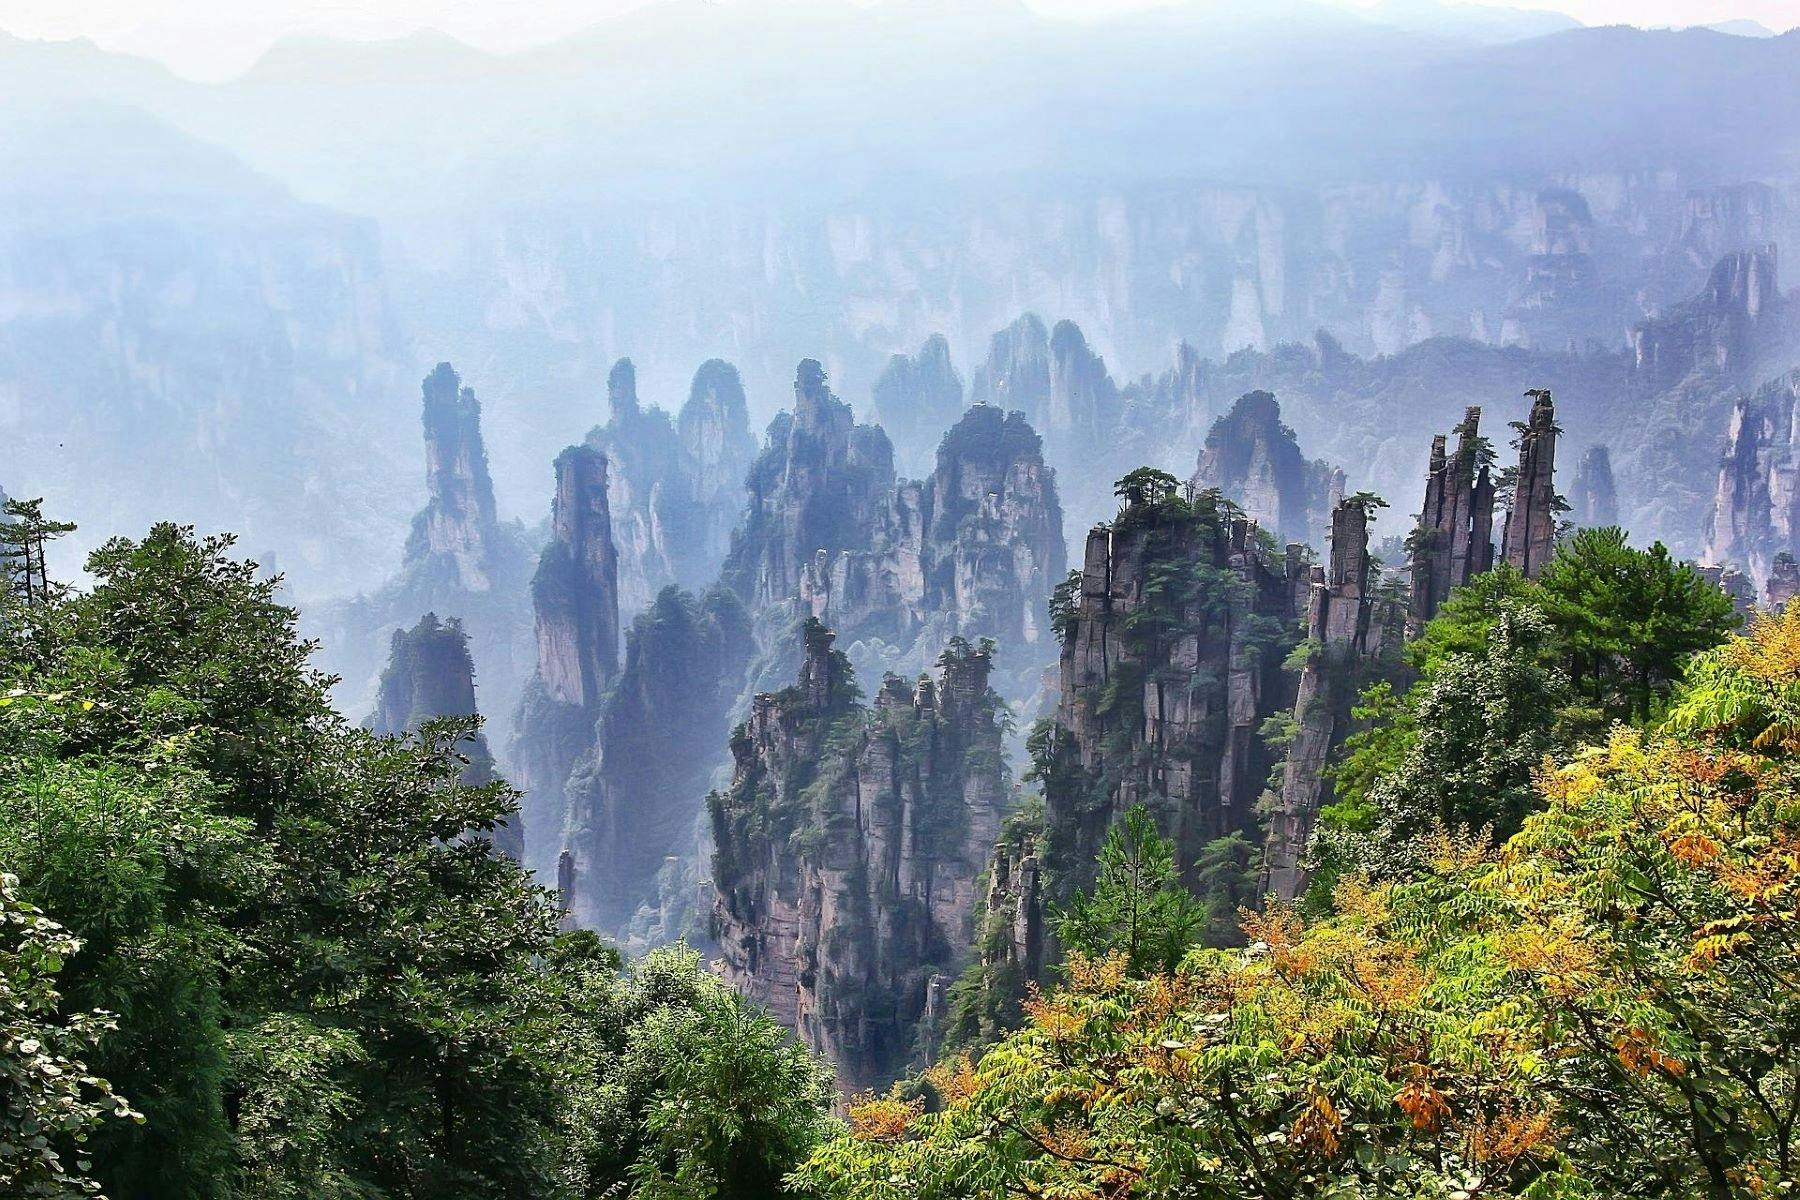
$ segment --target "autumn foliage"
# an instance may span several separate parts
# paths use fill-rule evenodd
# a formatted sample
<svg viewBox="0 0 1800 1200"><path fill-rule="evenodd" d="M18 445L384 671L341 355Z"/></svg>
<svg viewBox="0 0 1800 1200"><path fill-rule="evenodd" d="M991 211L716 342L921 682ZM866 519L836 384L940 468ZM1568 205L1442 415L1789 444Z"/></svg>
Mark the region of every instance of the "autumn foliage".
<svg viewBox="0 0 1800 1200"><path fill-rule="evenodd" d="M1280 905L1246 916L1247 949L1193 951L1174 973L1134 979L1120 956L1072 960L1066 986L1031 1000L1026 1026L973 1061L941 1067L935 1106L870 1097L852 1111L849 1132L819 1148L795 1180L822 1196L861 1200L951 1197L1448 1197L1776 1196L1794 1194L1800 1036L1800 606L1699 659L1666 724L1648 733L1625 728L1538 773L1539 808L1501 848L1438 834L1421 875L1398 883L1338 882L1330 916L1313 922Z"/></svg>

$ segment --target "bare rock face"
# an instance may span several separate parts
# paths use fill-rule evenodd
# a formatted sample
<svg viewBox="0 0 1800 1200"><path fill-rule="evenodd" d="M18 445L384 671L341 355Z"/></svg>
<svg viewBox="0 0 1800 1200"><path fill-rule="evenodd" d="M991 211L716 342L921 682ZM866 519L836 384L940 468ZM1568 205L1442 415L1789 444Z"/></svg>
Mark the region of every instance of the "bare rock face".
<svg viewBox="0 0 1800 1200"><path fill-rule="evenodd" d="M1618 502L1609 453L1604 445L1592 445L1585 451L1577 467L1569 497L1571 521L1579 528L1600 528L1617 526L1619 522Z"/></svg>
<svg viewBox="0 0 1800 1200"><path fill-rule="evenodd" d="M1416 628L1433 618L1451 591L1493 567L1492 521L1495 492L1491 477L1492 451L1479 433L1480 407L1470 406L1457 430L1458 442L1454 455L1447 454L1444 434L1433 439L1424 505L1411 549L1411 620Z"/></svg>
<svg viewBox="0 0 1800 1200"><path fill-rule="evenodd" d="M1344 473L1321 460L1308 462L1301 453L1293 431L1281 422L1281 409L1274 395L1258 390L1239 397L1228 414L1215 422L1199 455L1198 466L1191 482L1196 491L1215 489L1242 508L1251 518L1290 542L1313 543L1326 528L1333 500L1343 495Z"/></svg>
<svg viewBox="0 0 1800 1200"><path fill-rule="evenodd" d="M1778 554L1772 564L1770 573L1764 592L1766 605L1770 611L1780 613L1800 592L1800 564L1792 553L1783 552Z"/></svg>
<svg viewBox="0 0 1800 1200"><path fill-rule="evenodd" d="M689 549L689 562L684 568L678 563L678 582L693 591L713 583L729 551L732 534L743 511L745 482L758 449L749 427L745 390L736 367L714 358L698 367L676 424L691 497L697 515L689 530L694 539Z"/></svg>
<svg viewBox="0 0 1800 1200"><path fill-rule="evenodd" d="M748 719L732 736L734 775L729 788L708 797L715 843L713 928L727 977L836 1065L844 1092L884 1086L910 1066L920 1026L945 984L969 956L968 916L977 905L977 880L1012 794L1001 748L1003 704L988 686L989 654L959 640L945 652L939 675L910 684L889 675L868 707L860 703L849 662L816 620L804 630L804 660L795 686L755 696Z"/></svg>
<svg viewBox="0 0 1800 1200"><path fill-rule="evenodd" d="M604 456L586 447L571 447L556 459L556 488L552 512L552 538L540 558L532 586L539 647L539 676L549 697L559 703L588 707L597 704L617 667L619 635L617 555L612 535L608 494L608 463Z"/></svg>
<svg viewBox="0 0 1800 1200"><path fill-rule="evenodd" d="M1800 551L1800 422L1796 422L1796 408L1800 403L1800 371L1770 383L1735 405L1708 520L1703 561L1742 568L1766 588L1774 583L1776 558Z"/></svg>
<svg viewBox="0 0 1800 1200"><path fill-rule="evenodd" d="M1554 553L1560 502L1554 487L1554 460L1557 429L1552 395L1544 389L1526 393L1534 400L1528 419L1519 428L1520 461L1515 475L1513 496L1503 529L1502 559L1529 578L1535 578Z"/></svg>
<svg viewBox="0 0 1800 1200"><path fill-rule="evenodd" d="M1019 410L1035 425L1044 419L1050 403L1051 379L1050 336L1047 328L1036 314L1026 313L1005 329L993 335L987 359L976 371L970 391L970 401L990 404L1003 410Z"/></svg>
<svg viewBox="0 0 1800 1200"><path fill-rule="evenodd" d="M1214 838L1255 829L1254 809L1273 764L1259 729L1264 719L1293 705L1292 684L1281 667L1311 581L1298 549L1282 556L1251 521L1227 513L1210 494L1193 498L1133 494L1118 519L1089 533L1081 576L1060 590L1052 608L1062 643L1060 704L1048 726L1034 734L1034 769L1043 783L1046 825L1039 856L1058 896L1086 883L1107 830L1126 810L1139 803L1149 806L1175 844L1179 863L1187 869Z"/></svg>
<svg viewBox="0 0 1800 1200"><path fill-rule="evenodd" d="M948 636L996 639L1009 654L1022 653L1036 663L1049 660L1032 650L1049 646L1042 604L1067 568L1055 472L1044 464L1041 441L1020 412L1006 413L988 404L976 404L942 437L935 469L926 481L899 481L862 550L842 550L834 557L821 551L802 576L800 594L805 610L849 639L877 637L901 644L924 638L924 658L904 664L917 670L934 657Z"/></svg>
<svg viewBox="0 0 1800 1200"><path fill-rule="evenodd" d="M387 668L381 675L378 703L367 724L375 734L394 737L417 733L424 724L437 718L469 718L478 716L473 664L466 635L459 620L440 622L435 613L428 613L411 629L393 631ZM485 735L478 730L454 748L468 759L461 780L471 787L490 785L496 778L494 763ZM524 839L520 818L516 815L496 827L491 836L497 848L517 859L522 856Z"/></svg>
<svg viewBox="0 0 1800 1200"><path fill-rule="evenodd" d="M607 468L608 502L618 559L618 600L621 613L637 613L647 608L661 587L677 578L676 558L692 538L686 524L692 514L674 422L662 408L643 408L637 394L635 368L629 358L615 362L608 379L609 422L590 431L585 443L603 455Z"/></svg>
<svg viewBox="0 0 1800 1200"><path fill-rule="evenodd" d="M895 481L892 446L881 428L856 424L851 408L830 392L822 366L810 358L798 364L793 412L780 414L770 425L766 442L748 477L748 509L742 529L734 536L721 578L752 608L783 603L798 594L802 574L821 550L831 559L841 551L867 549L870 532L884 512Z"/></svg>
<svg viewBox="0 0 1800 1200"><path fill-rule="evenodd" d="M893 354L872 388L872 418L894 442L902 470L919 474L931 462L931 450L943 431L956 422L964 407L964 384L951 362L949 343L941 334L928 338L914 355Z"/></svg>
<svg viewBox="0 0 1800 1200"><path fill-rule="evenodd" d="M1665 392L1695 372L1732 377L1751 372L1782 331L1781 311L1787 303L1778 288L1776 248L1772 245L1760 249L1739 251L1724 256L1714 266L1705 289L1698 296L1639 326L1630 339L1640 391Z"/></svg>
<svg viewBox="0 0 1800 1200"><path fill-rule="evenodd" d="M1262 892L1293 900L1304 890L1307 880L1303 859L1318 812L1334 798L1324 767L1350 728L1351 708L1365 683L1365 665L1381 656L1397 651L1404 634L1404 606L1371 590L1368 532L1369 506L1355 499L1339 502L1333 513L1329 567L1313 566L1307 613L1308 656L1300 678L1294 709L1294 730L1282 765L1279 805L1269 817Z"/></svg>
<svg viewBox="0 0 1800 1200"><path fill-rule="evenodd" d="M732 524L741 512L743 480L754 452L743 393L735 368L715 359L701 366L678 422L659 406L645 407L638 398L635 368L628 358L613 366L608 383L610 420L590 431L586 442L605 456L609 465L609 501L619 558L620 611L629 615L646 609L662 588L672 583L691 589L704 588L715 578L727 552Z"/></svg>
<svg viewBox="0 0 1800 1200"><path fill-rule="evenodd" d="M617 557L611 535L606 458L586 445L568 448L556 459L551 541L543 551L531 586L538 646L538 668L521 705L512 757L514 770L526 794L523 806L528 829L547 831L529 842L527 864L548 878L559 849L557 833L565 824L565 789L571 769L591 743L594 724L609 680L617 673L619 633Z"/></svg>
<svg viewBox="0 0 1800 1200"><path fill-rule="evenodd" d="M567 821L561 833L571 878L563 900L578 925L606 932L617 941L663 942L706 932L703 914L666 867L692 854L711 774L729 731L729 717L751 650L750 618L732 592L717 587L700 598L670 585L633 622L627 635L624 667L608 693L596 725L592 749L574 769L567 786Z"/></svg>
<svg viewBox="0 0 1800 1200"><path fill-rule="evenodd" d="M1756 607L1757 599L1754 585L1745 573L1738 568L1715 565L1700 565L1695 568L1701 577L1721 591L1732 600L1734 609L1739 616L1747 619Z"/></svg>
<svg viewBox="0 0 1800 1200"><path fill-rule="evenodd" d="M1057 322L1050 337L1050 374L1048 402L1040 423L1045 436L1058 450L1091 447L1114 432L1120 415L1121 398L1103 360L1091 350L1082 331L1074 322L1065 320Z"/></svg>
<svg viewBox="0 0 1800 1200"><path fill-rule="evenodd" d="M480 425L480 405L472 389L464 388L450 363L442 362L424 379L423 406L429 503L415 519L405 555L408 561L443 555L453 564L460 585L469 592L487 591L492 585L489 558L497 520L494 496Z"/></svg>

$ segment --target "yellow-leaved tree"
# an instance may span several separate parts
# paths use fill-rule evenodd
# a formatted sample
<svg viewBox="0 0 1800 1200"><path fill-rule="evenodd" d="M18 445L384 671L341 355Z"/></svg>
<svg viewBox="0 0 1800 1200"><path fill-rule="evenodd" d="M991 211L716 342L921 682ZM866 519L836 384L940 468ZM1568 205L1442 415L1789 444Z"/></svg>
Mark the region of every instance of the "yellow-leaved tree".
<svg viewBox="0 0 1800 1200"><path fill-rule="evenodd" d="M1029 1004L1028 1024L975 1060L941 1064L930 1073L932 1104L870 1097L852 1107L849 1132L818 1149L794 1180L820 1196L853 1200L970 1197L1570 1197L1780 1196L1794 1194L1800 1031L1800 605L1701 657L1667 723L1651 733L1624 729L1539 773L1542 808L1498 851L1438 836L1420 877L1375 887L1351 878L1336 887L1333 916L1310 924L1285 906L1246 916L1247 950L1193 952L1174 974L1133 980L1118 958L1070 961L1066 986Z"/></svg>

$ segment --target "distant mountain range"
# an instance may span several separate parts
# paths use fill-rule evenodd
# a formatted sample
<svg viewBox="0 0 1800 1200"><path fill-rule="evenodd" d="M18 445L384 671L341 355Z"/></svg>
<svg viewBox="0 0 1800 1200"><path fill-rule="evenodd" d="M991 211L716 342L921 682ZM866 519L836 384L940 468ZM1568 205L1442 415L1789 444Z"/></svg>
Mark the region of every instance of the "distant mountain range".
<svg viewBox="0 0 1800 1200"><path fill-rule="evenodd" d="M647 402L676 403L702 360L737 363L759 421L783 405L796 360L816 356L859 409L888 358L942 332L958 364L979 362L989 335L1029 309L1074 319L1121 381L1164 367L1178 339L1213 358L1329 333L1358 355L1392 354L1432 336L1539 347L1623 346L1633 324L1696 292L1721 254L1800 240L1800 36L1577 27L1557 14L1392 0L1364 14L1305 0L1163 8L1087 23L1046 20L1019 4L732 4L666 0L531 50L492 55L435 33L373 43L293 38L226 83L202 84L90 44L0 40L0 479L13 494L46 494L96 539L162 513L245 532L249 551L273 550L304 596L364 588L391 574L423 485L413 471L416 381L436 361L454 359L484 400L498 501L506 514L542 513L553 453L605 417L603 378L617 356L633 356Z"/></svg>

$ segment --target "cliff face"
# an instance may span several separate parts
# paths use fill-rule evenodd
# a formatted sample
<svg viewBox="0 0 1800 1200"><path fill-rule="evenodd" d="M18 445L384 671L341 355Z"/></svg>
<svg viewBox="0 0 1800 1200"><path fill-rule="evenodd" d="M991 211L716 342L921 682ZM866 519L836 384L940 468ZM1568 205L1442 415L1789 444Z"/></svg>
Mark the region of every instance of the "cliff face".
<svg viewBox="0 0 1800 1200"><path fill-rule="evenodd" d="M945 653L938 678L923 677L913 686L889 675L868 707L859 703L851 668L824 626L811 621L804 632L804 662L795 686L755 697L749 718L731 738L735 772L729 788L708 798L715 844L713 928L728 977L834 1063L845 1092L884 1086L913 1062L920 1024L968 953L968 917L976 903L976 879L998 832L1011 790L1001 749L1003 704L988 686L988 652L957 642Z"/></svg>
<svg viewBox="0 0 1800 1200"><path fill-rule="evenodd" d="M1021 411L1034 424L1042 420L1049 403L1051 388L1051 368L1048 330L1036 314L1026 313L992 337L987 358L974 374L970 394L971 402L988 403L1001 409Z"/></svg>
<svg viewBox="0 0 1800 1200"><path fill-rule="evenodd" d="M1108 482L1121 472L1112 469L1125 403L1101 358L1093 352L1079 326L1065 319L1049 331L1035 314L1026 314L992 338L988 358L977 371L971 389L971 401L990 404L1005 411L1018 410L1043 437L1048 461L1083 470L1069 473L1067 486L1075 490L1070 505L1081 521L1099 517L1109 500Z"/></svg>
<svg viewBox="0 0 1800 1200"><path fill-rule="evenodd" d="M388 665L381 675L377 705L369 720L369 729L381 736L399 736L415 733L427 722L441 717L465 718L478 716L473 664L466 635L459 620L440 622L435 613L428 613L410 630L395 630L391 638ZM494 761L484 733L478 731L455 747L468 760L461 777L467 786L483 786L495 781ZM491 836L497 848L517 859L523 856L524 840L521 820L517 815L496 827Z"/></svg>
<svg viewBox="0 0 1800 1200"><path fill-rule="evenodd" d="M845 639L878 638L900 646L919 640L923 657L901 664L916 670L934 658L947 636L995 637L1009 655L1041 660L1035 649L1048 645L1042 606L1067 567L1055 473L1044 464L1040 440L1020 413L1005 414L991 405L976 404L942 437L933 474L923 482L899 481L861 549L818 554L801 576L800 597L805 610L841 633Z"/></svg>
<svg viewBox="0 0 1800 1200"><path fill-rule="evenodd" d="M744 510L744 484L758 449L750 430L745 392L737 369L727 362L711 358L698 367L676 425L696 516L689 529L692 539L687 567L678 569L678 582L694 591L715 581L730 549L731 536Z"/></svg>
<svg viewBox="0 0 1800 1200"><path fill-rule="evenodd" d="M1479 432L1480 407L1470 406L1457 430L1458 441L1454 456L1447 454L1444 434L1433 439L1423 510L1411 544L1411 619L1416 628L1433 618L1451 591L1493 567L1493 548L1491 539L1494 489L1490 474L1493 452Z"/></svg>
<svg viewBox="0 0 1800 1200"><path fill-rule="evenodd" d="M1597 528L1619 525L1619 511L1609 452L1604 445L1593 445L1586 450L1578 464L1569 495L1570 518L1578 528Z"/></svg>
<svg viewBox="0 0 1800 1200"><path fill-rule="evenodd" d="M1301 673L1294 709L1294 727L1281 769L1279 803L1267 824L1262 892L1292 900L1304 890L1307 878L1302 863L1319 809L1333 800L1332 787L1324 772L1327 762L1350 728L1351 708L1366 681L1366 667L1372 660L1397 651L1404 633L1405 608L1397 599L1375 594L1371 589L1368 547L1369 506L1353 499L1340 502L1333 511L1329 565L1312 567L1307 608L1308 657Z"/></svg>
<svg viewBox="0 0 1800 1200"><path fill-rule="evenodd" d="M428 503L415 519L405 552L408 562L443 555L454 568L458 582L468 592L482 592L492 587L489 558L497 520L494 497L480 425L480 405L472 389L464 388L450 363L442 362L424 379L422 420L425 432Z"/></svg>
<svg viewBox="0 0 1800 1200"><path fill-rule="evenodd" d="M1763 587L1773 583L1777 556L1800 552L1800 422L1795 421L1796 405L1800 403L1800 371L1766 385L1735 405L1707 526L1704 561L1726 567L1743 567Z"/></svg>
<svg viewBox="0 0 1800 1200"><path fill-rule="evenodd" d="M591 743L592 731L607 684L618 671L617 557L611 536L606 459L588 445L566 449L556 460L551 542L543 549L531 587L538 651L537 671L522 701L512 755L514 769L524 793L526 827L549 835L532 837L526 863L548 879L558 850L556 833L565 825L565 787L572 767Z"/></svg>
<svg viewBox="0 0 1800 1200"><path fill-rule="evenodd" d="M479 402L448 363L441 363L424 379L422 413L428 502L415 517L399 573L375 593L323 610L320 633L322 666L342 679L336 700L346 712L368 711L376 702L377 675L386 656L388 635L411 624L420 612L438 612L460 621L479 670L495 736L504 737L532 668L532 640L527 593L531 556L529 539L518 523L498 521L481 426Z"/></svg>
<svg viewBox="0 0 1800 1200"><path fill-rule="evenodd" d="M1061 589L1053 608L1062 643L1060 703L1052 720L1033 734L1033 762L1043 786L1046 826L1040 855L1059 895L1086 882L1108 827L1138 802L1149 806L1173 841L1185 869L1214 838L1254 829L1253 807L1269 776L1272 759L1259 731L1262 720L1293 705L1292 684L1281 668L1311 582L1298 546L1283 557L1251 521L1228 515L1206 494L1190 504L1177 497L1135 494L1115 522L1090 532L1078 585Z"/></svg>
<svg viewBox="0 0 1800 1200"><path fill-rule="evenodd" d="M1279 403L1271 393L1256 390L1239 397L1228 414L1214 423L1199 456L1197 469L1191 481L1195 490L1217 489L1262 525L1289 541L1314 544L1325 529L1334 503L1343 496L1344 473L1321 460L1308 462L1300 451L1294 432L1281 422Z"/></svg>
<svg viewBox="0 0 1800 1200"><path fill-rule="evenodd" d="M928 468L936 441L957 420L964 407L964 383L951 362L949 344L942 335L932 335L913 356L894 354L873 385L871 419L889 435L895 445L901 469L919 475Z"/></svg>
<svg viewBox="0 0 1800 1200"><path fill-rule="evenodd" d="M609 465L609 502L619 559L619 604L623 614L643 612L662 588L673 582L689 589L704 587L715 577L728 549L731 526L742 510L742 483L754 450L743 395L734 367L714 359L701 366L678 422L660 407L644 407L638 398L635 368L629 359L620 359L608 377L610 420L589 433L586 443L603 454Z"/></svg>
<svg viewBox="0 0 1800 1200"><path fill-rule="evenodd" d="M1563 509L1554 487L1554 464L1557 429L1552 395L1546 390L1530 391L1533 402L1527 421L1521 426L1518 445L1520 456L1512 499L1503 528L1502 559L1529 578L1535 578L1554 553L1559 513Z"/></svg>
<svg viewBox="0 0 1800 1200"><path fill-rule="evenodd" d="M560 831L572 874L563 901L578 923L624 940L664 941L697 931L685 926L699 919L693 895L676 894L676 881L662 879L666 862L692 855L705 795L729 729L728 719L751 651L750 618L733 594L717 587L700 599L671 585L634 621L627 635L624 667L602 706L592 750L574 770L567 787L565 827Z"/></svg>
<svg viewBox="0 0 1800 1200"><path fill-rule="evenodd" d="M1666 391L1694 372L1740 378L1753 372L1782 333L1782 310L1787 304L1778 287L1776 248L1772 245L1758 249L1735 251L1715 263L1703 292L1658 318L1644 322L1632 333L1631 344L1640 390L1652 392Z"/></svg>
<svg viewBox="0 0 1800 1200"><path fill-rule="evenodd" d="M798 595L802 573L821 550L829 559L844 550L866 550L870 533L886 508L895 480L891 443L878 427L856 424L850 407L830 392L821 364L811 359L801 361L796 376L794 410L776 417L748 478L748 509L742 529L734 536L721 578L752 608L778 604Z"/></svg>

